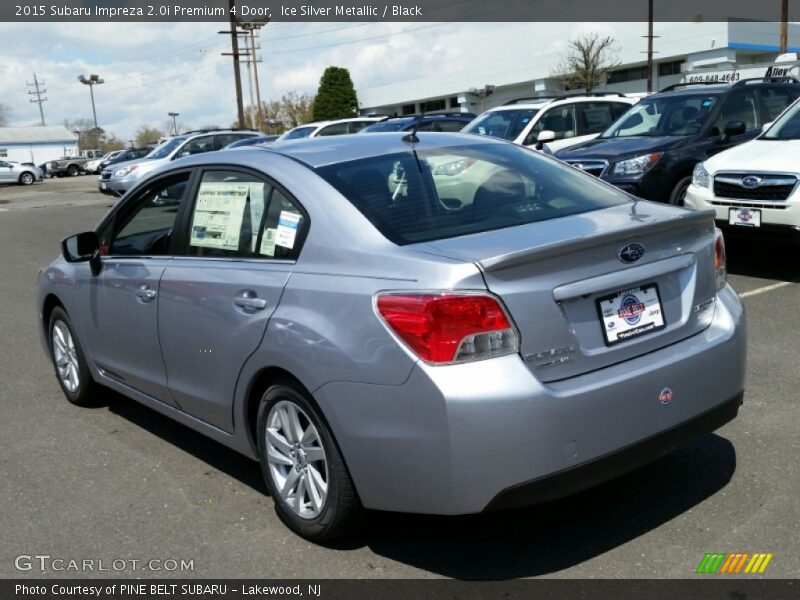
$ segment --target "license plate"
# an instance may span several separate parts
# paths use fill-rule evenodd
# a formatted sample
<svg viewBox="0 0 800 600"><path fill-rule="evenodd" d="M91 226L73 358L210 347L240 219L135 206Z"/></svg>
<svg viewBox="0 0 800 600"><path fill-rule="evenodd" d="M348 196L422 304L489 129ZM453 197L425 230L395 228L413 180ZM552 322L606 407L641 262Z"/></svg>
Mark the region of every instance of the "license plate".
<svg viewBox="0 0 800 600"><path fill-rule="evenodd" d="M761 211L757 209L743 208L729 208L729 225L735 226L756 227L760 227L761 221Z"/></svg>
<svg viewBox="0 0 800 600"><path fill-rule="evenodd" d="M107 184L105 183L100 183L100 188L101 190L105 190L107 188Z"/></svg>
<svg viewBox="0 0 800 600"><path fill-rule="evenodd" d="M601 320L606 345L614 345L649 333L665 327L657 285L653 283L615 293L598 299L597 305Z"/></svg>

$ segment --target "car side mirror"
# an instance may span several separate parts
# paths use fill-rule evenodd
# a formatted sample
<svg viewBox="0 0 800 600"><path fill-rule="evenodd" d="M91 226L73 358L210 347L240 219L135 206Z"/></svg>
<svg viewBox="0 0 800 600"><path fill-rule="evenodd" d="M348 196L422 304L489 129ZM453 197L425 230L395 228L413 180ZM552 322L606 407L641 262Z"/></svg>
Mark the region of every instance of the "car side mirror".
<svg viewBox="0 0 800 600"><path fill-rule="evenodd" d="M556 139L556 135L554 131L550 130L542 130L537 137L537 141L535 145L535 150L542 150L544 143L552 141Z"/></svg>
<svg viewBox="0 0 800 600"><path fill-rule="evenodd" d="M73 235L63 239L61 243L62 257L69 263L89 262L94 276L99 273L101 264L99 239L94 230Z"/></svg>
<svg viewBox="0 0 800 600"><path fill-rule="evenodd" d="M766 131L772 126L773 122L767 122L762 125L762 131Z"/></svg>
<svg viewBox="0 0 800 600"><path fill-rule="evenodd" d="M720 143L727 143L732 136L740 135L746 132L746 124L742 121L730 121L725 124L724 132L720 139Z"/></svg>

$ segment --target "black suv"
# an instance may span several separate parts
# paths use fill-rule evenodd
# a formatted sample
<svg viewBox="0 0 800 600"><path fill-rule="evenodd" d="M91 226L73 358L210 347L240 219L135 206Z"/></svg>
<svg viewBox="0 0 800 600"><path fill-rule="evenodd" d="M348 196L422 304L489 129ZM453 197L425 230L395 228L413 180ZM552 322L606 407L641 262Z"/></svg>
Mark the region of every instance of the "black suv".
<svg viewBox="0 0 800 600"><path fill-rule="evenodd" d="M152 151L153 147L147 147L138 148L130 147L121 151L112 158L102 161L98 166L97 173L100 173L107 166L121 162L133 160L144 157Z"/></svg>
<svg viewBox="0 0 800 600"><path fill-rule="evenodd" d="M383 120L362 129L359 133L384 132L409 131L416 126L416 131L458 132L477 116L471 113L449 112L447 113L430 113L422 115L408 115L396 117L387 117Z"/></svg>
<svg viewBox="0 0 800 600"><path fill-rule="evenodd" d="M556 157L604 180L632 194L646 199L682 205L695 165L716 153L754 138L760 133L764 124L772 121L800 95L800 81L782 79L747 79L731 84L678 84L644 98L624 114L599 137L556 153Z"/></svg>

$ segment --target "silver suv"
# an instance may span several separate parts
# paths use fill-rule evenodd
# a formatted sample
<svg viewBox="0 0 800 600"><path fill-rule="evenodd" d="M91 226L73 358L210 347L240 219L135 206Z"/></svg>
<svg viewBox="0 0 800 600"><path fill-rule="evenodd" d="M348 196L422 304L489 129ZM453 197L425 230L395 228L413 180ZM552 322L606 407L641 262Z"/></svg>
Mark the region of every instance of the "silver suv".
<svg viewBox="0 0 800 600"><path fill-rule="evenodd" d="M232 143L243 139L262 135L260 131L228 130L206 130L191 132L170 138L157 147L143 158L114 164L109 166L102 171L98 181L98 188L100 192L121 197L145 176L166 163L183 157L222 149Z"/></svg>

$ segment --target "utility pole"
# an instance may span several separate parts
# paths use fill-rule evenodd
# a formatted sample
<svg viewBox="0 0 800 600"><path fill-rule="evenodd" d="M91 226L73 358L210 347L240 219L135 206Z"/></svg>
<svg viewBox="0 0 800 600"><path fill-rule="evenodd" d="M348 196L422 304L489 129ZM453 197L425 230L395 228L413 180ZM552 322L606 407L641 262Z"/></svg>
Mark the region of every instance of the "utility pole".
<svg viewBox="0 0 800 600"><path fill-rule="evenodd" d="M653 0L648 0L648 29L647 40L648 44L647 51L647 92L652 94L653 88Z"/></svg>
<svg viewBox="0 0 800 600"><path fill-rule="evenodd" d="M30 99L30 103L38 103L41 121L41 125L45 127L45 119L43 111L43 102L47 101L48 97L41 97L48 91L44 89L45 81L39 82L35 73L34 74L34 84L27 83L28 87L33 87L35 91L29 91L28 94L36 97ZM42 88L40 91L40 84Z"/></svg>
<svg viewBox="0 0 800 600"><path fill-rule="evenodd" d="M104 83L104 80L96 74L91 74L88 78L83 75L78 76L78 79L81 83L90 87L90 92L92 105L94 125L94 130L98 129L97 118L96 114L95 103L93 93L93 87Z"/></svg>
<svg viewBox="0 0 800 600"><path fill-rule="evenodd" d="M173 120L173 134L177 136L178 134L176 117L180 115L180 113L170 111L172 112L168 112L168 116L170 116Z"/></svg>
<svg viewBox="0 0 800 600"><path fill-rule="evenodd" d="M219 34L230 34L232 51L231 53L222 53L223 56L233 56L234 74L238 121L241 128L244 122L244 110L242 96L239 54L237 24L234 16L235 0L228 0L229 8L228 14L229 14L230 31L220 31Z"/></svg>
<svg viewBox="0 0 800 600"><path fill-rule="evenodd" d="M247 65L248 75L248 86L250 105L250 128L256 128L255 120L256 110L253 93L252 63L253 63L251 50L249 44L249 35L246 30L244 33L244 38L245 54L247 57L245 61Z"/></svg>
<svg viewBox="0 0 800 600"><path fill-rule="evenodd" d="M261 46L256 44L256 37L255 32L258 31L260 36L260 29L269 22L268 20L262 24L260 23L246 23L241 26L250 33L250 47L252 52L253 70L255 85L257 109L257 115L258 123L265 123L266 121L263 111L262 103L260 93L260 87L258 75L258 64L260 60L257 55L257 51Z"/></svg>
<svg viewBox="0 0 800 600"><path fill-rule="evenodd" d="M789 18L788 11L788 0L781 0L781 15L780 38L780 55L788 52L788 22Z"/></svg>

